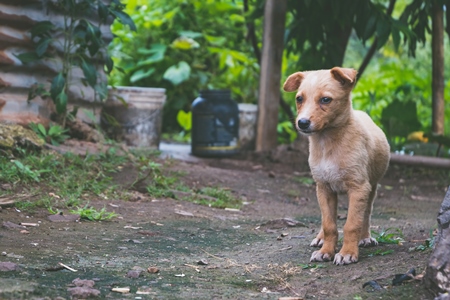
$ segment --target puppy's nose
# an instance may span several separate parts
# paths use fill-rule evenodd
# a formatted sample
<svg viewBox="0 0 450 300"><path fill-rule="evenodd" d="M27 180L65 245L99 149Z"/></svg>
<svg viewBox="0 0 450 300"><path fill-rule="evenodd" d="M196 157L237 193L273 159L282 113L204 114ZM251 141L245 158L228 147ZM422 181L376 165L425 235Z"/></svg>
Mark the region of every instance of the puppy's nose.
<svg viewBox="0 0 450 300"><path fill-rule="evenodd" d="M297 124L299 128L299 129L304 130L308 129L311 123L312 122L308 119L304 118L300 119L299 119Z"/></svg>

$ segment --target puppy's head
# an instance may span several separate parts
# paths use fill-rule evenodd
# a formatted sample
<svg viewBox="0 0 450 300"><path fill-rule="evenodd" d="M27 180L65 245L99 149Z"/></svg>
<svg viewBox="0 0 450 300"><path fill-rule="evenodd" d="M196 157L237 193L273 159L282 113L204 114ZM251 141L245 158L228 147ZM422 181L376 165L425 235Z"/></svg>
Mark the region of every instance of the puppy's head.
<svg viewBox="0 0 450 300"><path fill-rule="evenodd" d="M342 126L348 119L351 112L351 100L350 95L355 83L357 71L353 69L336 67L330 70L324 70L300 72L295 73L289 76L284 84L283 89L287 92L297 92L296 97L297 117L295 123L298 131L308 135L317 133L327 128Z"/></svg>

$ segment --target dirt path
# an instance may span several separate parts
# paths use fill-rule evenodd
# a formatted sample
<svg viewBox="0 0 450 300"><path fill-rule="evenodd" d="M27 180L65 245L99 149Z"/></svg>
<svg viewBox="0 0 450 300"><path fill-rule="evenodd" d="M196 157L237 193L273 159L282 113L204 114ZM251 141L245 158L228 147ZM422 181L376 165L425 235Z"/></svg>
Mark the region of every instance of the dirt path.
<svg viewBox="0 0 450 300"><path fill-rule="evenodd" d="M183 161L171 158L169 168L184 173L181 180L190 186L217 186L228 189L247 204L239 211L217 209L167 198L132 201L113 199L90 202L97 208L105 207L118 213L119 217L107 222L49 222L46 211L30 214L19 212L13 207L4 208L0 213L0 222L39 223L38 227L27 227L28 234L21 233L21 229L0 228L0 263L9 262L17 264L18 270L0 272L0 299L71 299L70 291L76 278L94 280L100 298L125 299L276 299L289 296L302 299L429 299L419 280L398 286L391 285L395 274L407 272L413 266L419 275L424 269L431 250L415 251L410 249L423 244L436 224L436 215L445 193L449 178L441 172L392 167L381 183L379 196L374 205L373 230L379 233L389 228L402 231L404 241L400 244L382 244L375 248L361 249L359 263L339 268L330 263L308 264L313 249L308 246L319 228L319 209L316 201L314 184L309 181L305 165L266 163L245 160L219 159ZM340 230L345 222L347 202L344 197L339 202ZM374 279L381 284L382 290L372 292L362 284ZM117 287L129 287L131 291L125 295L111 290ZM78 272L59 266L60 262ZM126 181L127 174L117 176Z"/></svg>

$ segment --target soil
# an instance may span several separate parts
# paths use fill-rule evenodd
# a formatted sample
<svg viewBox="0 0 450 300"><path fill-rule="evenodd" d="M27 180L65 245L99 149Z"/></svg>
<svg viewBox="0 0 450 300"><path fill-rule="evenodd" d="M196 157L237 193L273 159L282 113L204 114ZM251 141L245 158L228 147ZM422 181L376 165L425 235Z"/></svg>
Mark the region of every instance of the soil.
<svg viewBox="0 0 450 300"><path fill-rule="evenodd" d="M0 263L11 262L17 264L17 270L0 272L0 299L71 299L77 279L93 280L91 288L100 292L98 298L125 299L278 299L284 297L297 297L291 299L431 299L420 280L420 276L425 270L431 250L417 251L411 249L423 244L436 226L436 217L449 181L448 174L441 171L392 166L380 184L378 197L375 202L372 223L374 232L402 230L404 241L399 244L381 244L377 247L361 249L358 263L347 266L336 266L329 262L312 264L308 261L314 249L308 246L320 227L320 211L316 200L314 184L303 178L310 177L304 159L283 163L247 156L222 159L202 159L184 155L165 154L161 159L168 169L180 172L182 181L191 188L209 186L225 188L244 201L245 205L238 211L213 208L168 198L156 198L140 194L131 200L115 199L92 200L91 204L98 208L105 207L119 214L117 218L101 222L78 221L50 222L47 210L24 214L13 207L4 207L0 212L0 222L37 223L39 227L27 227L26 233L20 229L0 228ZM395 275L405 273L414 267L418 278L395 287L391 284ZM339 229L345 223L348 201L342 196L339 203ZM135 170L125 167L114 179L125 186ZM373 280L380 284L380 289L362 285ZM130 288L128 293L113 292L113 288ZM83 297L96 295L86 286Z"/></svg>

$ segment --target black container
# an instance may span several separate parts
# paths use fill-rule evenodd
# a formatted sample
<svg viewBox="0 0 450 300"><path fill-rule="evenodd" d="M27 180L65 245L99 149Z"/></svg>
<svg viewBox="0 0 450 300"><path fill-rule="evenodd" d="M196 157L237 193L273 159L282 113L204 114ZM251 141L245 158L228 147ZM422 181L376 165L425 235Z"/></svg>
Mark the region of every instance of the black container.
<svg viewBox="0 0 450 300"><path fill-rule="evenodd" d="M199 97L194 100L192 104L192 120L191 143L191 150L193 155L208 157L223 157L232 155L238 153L239 149L238 141L239 123L239 112L237 103L231 99L231 94L229 90L205 90L200 92Z"/></svg>

